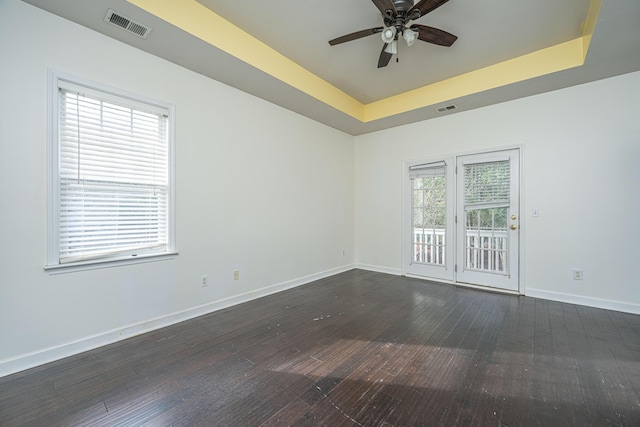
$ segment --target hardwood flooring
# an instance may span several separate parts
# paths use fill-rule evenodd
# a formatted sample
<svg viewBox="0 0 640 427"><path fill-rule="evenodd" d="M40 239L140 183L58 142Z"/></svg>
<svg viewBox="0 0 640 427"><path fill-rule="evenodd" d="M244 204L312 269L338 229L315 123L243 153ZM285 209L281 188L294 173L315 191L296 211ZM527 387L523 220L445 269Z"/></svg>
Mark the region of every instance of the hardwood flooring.
<svg viewBox="0 0 640 427"><path fill-rule="evenodd" d="M312 283L0 379L0 426L146 425L209 426L451 426L455 425L524 426L581 426L640 426L640 316L524 297L502 295L359 270L354 270Z"/></svg>

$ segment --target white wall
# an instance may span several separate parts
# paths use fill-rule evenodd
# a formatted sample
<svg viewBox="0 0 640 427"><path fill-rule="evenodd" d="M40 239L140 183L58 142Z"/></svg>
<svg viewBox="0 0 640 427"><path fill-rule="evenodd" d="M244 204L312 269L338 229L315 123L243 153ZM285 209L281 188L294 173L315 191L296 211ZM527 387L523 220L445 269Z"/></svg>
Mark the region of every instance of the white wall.
<svg viewBox="0 0 640 427"><path fill-rule="evenodd" d="M356 207L356 265L383 271L401 273L402 160L429 158L440 155L461 153L517 144L524 144L524 288L527 295L640 313L640 165L640 72L580 86L357 137L355 145ZM575 268L584 269L584 281L574 281L570 271ZM540 208L540 217L532 218L530 214L533 207Z"/></svg>
<svg viewBox="0 0 640 427"><path fill-rule="evenodd" d="M351 268L354 254L353 137L157 58L16 0L0 1L0 312L0 375L200 313ZM49 68L176 105L177 242L180 255L173 260L51 276L43 270L46 259L46 159L47 72ZM209 287L200 288L200 275L209 275ZM234 269L240 269L240 281L231 280Z"/></svg>
<svg viewBox="0 0 640 427"><path fill-rule="evenodd" d="M354 138L49 14L17 0L0 0L0 231L0 376L14 371L220 307L347 269L354 265L399 274L401 270L402 161L519 144L524 144L524 205L527 215L532 207L540 208L540 218L525 217L525 286L526 294L640 313L639 261L640 223L640 119L640 73L633 74L362 136ZM51 276L43 270L46 258L46 103L48 67L177 105L177 235L179 255L175 260ZM571 268L584 268L584 281L572 281ZM199 288L200 275L209 275L209 288ZM234 269L240 269L241 281L231 280Z"/></svg>

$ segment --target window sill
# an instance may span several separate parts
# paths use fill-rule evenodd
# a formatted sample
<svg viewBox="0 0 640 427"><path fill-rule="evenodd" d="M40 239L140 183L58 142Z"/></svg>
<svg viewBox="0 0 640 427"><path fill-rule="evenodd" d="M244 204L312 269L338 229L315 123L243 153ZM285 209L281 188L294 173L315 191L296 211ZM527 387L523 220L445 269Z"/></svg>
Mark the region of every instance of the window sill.
<svg viewBox="0 0 640 427"><path fill-rule="evenodd" d="M96 260L83 261L63 264L47 265L43 269L52 275L68 273L88 270L108 268L119 266L153 262L174 259L178 254L178 252L169 252L171 253L152 254L133 256L129 256L117 258Z"/></svg>

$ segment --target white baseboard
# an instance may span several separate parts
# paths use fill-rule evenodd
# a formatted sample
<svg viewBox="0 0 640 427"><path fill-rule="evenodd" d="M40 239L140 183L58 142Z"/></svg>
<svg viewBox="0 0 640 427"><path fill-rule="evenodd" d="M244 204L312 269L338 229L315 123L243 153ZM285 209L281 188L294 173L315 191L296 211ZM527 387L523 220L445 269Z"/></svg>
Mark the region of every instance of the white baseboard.
<svg viewBox="0 0 640 427"><path fill-rule="evenodd" d="M575 304L604 309L635 314L640 314L640 305L621 302L603 299L587 297L571 294L555 292L537 289L528 288L524 291L526 296L549 300L559 302Z"/></svg>
<svg viewBox="0 0 640 427"><path fill-rule="evenodd" d="M389 274L393 275L400 276L402 273L401 269L397 269L388 267L372 265L366 264L356 263L354 268L359 269Z"/></svg>
<svg viewBox="0 0 640 427"><path fill-rule="evenodd" d="M640 314L640 305L610 300L587 297L571 294L561 293L530 288L526 288L524 295L531 297L598 308L634 314ZM450 281L434 279L411 275L406 276L411 277L438 282L493 292L518 295L518 292L501 290L487 287L470 285L468 284ZM366 264L357 263L354 268L396 275L402 275L402 270Z"/></svg>
<svg viewBox="0 0 640 427"><path fill-rule="evenodd" d="M108 331L57 346L26 354L20 355L0 361L0 378L12 374L113 343L138 335L165 327L232 306L276 293L354 269L354 265L346 265L266 287L238 295L191 308Z"/></svg>

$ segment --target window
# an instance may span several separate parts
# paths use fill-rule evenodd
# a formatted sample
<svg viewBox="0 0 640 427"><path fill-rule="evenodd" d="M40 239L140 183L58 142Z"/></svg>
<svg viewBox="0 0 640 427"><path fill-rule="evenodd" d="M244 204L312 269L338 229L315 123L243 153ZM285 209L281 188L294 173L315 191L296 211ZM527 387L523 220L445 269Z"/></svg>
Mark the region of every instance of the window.
<svg viewBox="0 0 640 427"><path fill-rule="evenodd" d="M174 254L173 193L172 107L155 101L151 101L116 90L104 88L51 72L51 135L49 155L49 248L47 268L93 264L108 262L131 262L157 256Z"/></svg>
<svg viewBox="0 0 640 427"><path fill-rule="evenodd" d="M413 238L413 262L441 265L445 265L446 227L446 189L445 162L438 162L429 164L417 165L410 167L409 175L412 188Z"/></svg>

